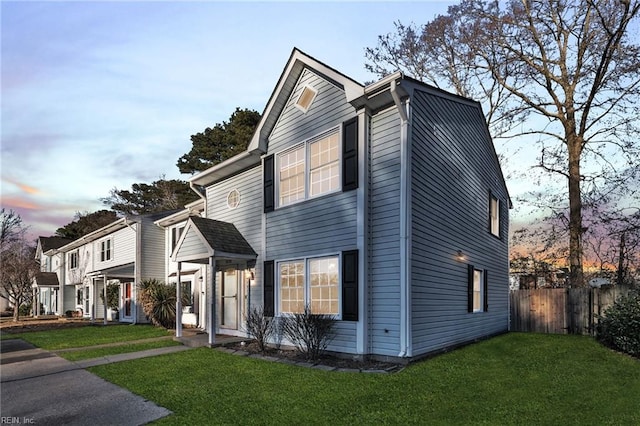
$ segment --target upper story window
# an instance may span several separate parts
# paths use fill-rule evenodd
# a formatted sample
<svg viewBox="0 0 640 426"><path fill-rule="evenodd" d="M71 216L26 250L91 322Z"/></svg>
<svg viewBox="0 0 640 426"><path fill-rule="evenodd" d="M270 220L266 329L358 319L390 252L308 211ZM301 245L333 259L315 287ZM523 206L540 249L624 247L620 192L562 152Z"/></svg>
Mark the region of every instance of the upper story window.
<svg viewBox="0 0 640 426"><path fill-rule="evenodd" d="M489 210L489 227L491 234L497 237L500 237L500 203L498 198L493 195L490 195Z"/></svg>
<svg viewBox="0 0 640 426"><path fill-rule="evenodd" d="M79 250L76 250L69 253L69 269L74 269L78 268L79 264Z"/></svg>
<svg viewBox="0 0 640 426"><path fill-rule="evenodd" d="M171 249L172 251L176 248L177 243L181 236L185 228L185 225L182 225L171 228Z"/></svg>
<svg viewBox="0 0 640 426"><path fill-rule="evenodd" d="M228 193L227 198L227 205L229 209L233 209L237 208L240 202L240 194L238 190L237 189L233 189Z"/></svg>
<svg viewBox="0 0 640 426"><path fill-rule="evenodd" d="M278 206L285 206L309 198L340 190L340 154L341 150L339 129L335 128L319 136L306 141L287 151L277 155Z"/></svg>
<svg viewBox="0 0 640 426"><path fill-rule="evenodd" d="M108 261L112 259L112 239L107 239L100 242L100 261Z"/></svg>

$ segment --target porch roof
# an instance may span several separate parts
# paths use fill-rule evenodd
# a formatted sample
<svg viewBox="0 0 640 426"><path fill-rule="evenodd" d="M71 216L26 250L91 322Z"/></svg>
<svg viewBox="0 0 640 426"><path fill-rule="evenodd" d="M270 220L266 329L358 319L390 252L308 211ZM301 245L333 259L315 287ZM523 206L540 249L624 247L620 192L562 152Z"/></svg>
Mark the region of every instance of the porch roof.
<svg viewBox="0 0 640 426"><path fill-rule="evenodd" d="M34 284L35 287L40 287L57 288L59 287L59 283L57 275L55 272L39 272L35 275Z"/></svg>
<svg viewBox="0 0 640 426"><path fill-rule="evenodd" d="M231 223L193 216L189 218L185 229L172 254L172 260L181 262L208 263L209 258L248 259L255 259L257 254L236 227Z"/></svg>
<svg viewBox="0 0 640 426"><path fill-rule="evenodd" d="M132 262L127 264L115 266L113 267L95 271L86 275L90 277L104 276L108 279L116 279L120 278L133 279L135 276L135 264L136 263Z"/></svg>

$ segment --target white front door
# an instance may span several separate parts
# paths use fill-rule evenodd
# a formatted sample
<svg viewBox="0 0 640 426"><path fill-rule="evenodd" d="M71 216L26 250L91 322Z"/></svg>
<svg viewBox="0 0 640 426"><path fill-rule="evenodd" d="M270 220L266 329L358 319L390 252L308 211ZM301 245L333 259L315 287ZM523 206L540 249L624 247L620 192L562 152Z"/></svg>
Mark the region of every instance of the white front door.
<svg viewBox="0 0 640 426"><path fill-rule="evenodd" d="M240 272L235 265L226 268L221 274L221 312L220 314L221 322L220 326L228 329L238 329L238 312Z"/></svg>

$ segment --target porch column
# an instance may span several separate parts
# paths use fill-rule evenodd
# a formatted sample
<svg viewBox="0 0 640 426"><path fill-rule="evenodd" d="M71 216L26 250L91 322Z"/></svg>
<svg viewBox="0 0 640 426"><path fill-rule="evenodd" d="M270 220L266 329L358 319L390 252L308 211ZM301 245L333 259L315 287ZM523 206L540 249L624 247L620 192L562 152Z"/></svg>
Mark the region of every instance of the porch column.
<svg viewBox="0 0 640 426"><path fill-rule="evenodd" d="M89 291L90 299L90 308L91 310L90 315L90 319L92 323L95 321L96 317L96 285L95 278L91 278L91 283Z"/></svg>
<svg viewBox="0 0 640 426"><path fill-rule="evenodd" d="M177 274L176 297L176 337L182 337L182 306L181 299L182 295L181 282L181 263L183 262L178 262L177 267Z"/></svg>
<svg viewBox="0 0 640 426"><path fill-rule="evenodd" d="M211 275L211 279L208 281L207 290L207 300L209 307L209 322L208 326L209 336L208 343L211 348L215 343L215 338L217 317L216 312L216 261L213 256L209 258L209 267Z"/></svg>
<svg viewBox="0 0 640 426"><path fill-rule="evenodd" d="M104 325L107 325L107 285L106 276L103 276L103 321Z"/></svg>
<svg viewBox="0 0 640 426"><path fill-rule="evenodd" d="M38 317L39 313L39 311L38 307L39 307L37 295L37 287L33 287L32 290L32 312L34 317Z"/></svg>

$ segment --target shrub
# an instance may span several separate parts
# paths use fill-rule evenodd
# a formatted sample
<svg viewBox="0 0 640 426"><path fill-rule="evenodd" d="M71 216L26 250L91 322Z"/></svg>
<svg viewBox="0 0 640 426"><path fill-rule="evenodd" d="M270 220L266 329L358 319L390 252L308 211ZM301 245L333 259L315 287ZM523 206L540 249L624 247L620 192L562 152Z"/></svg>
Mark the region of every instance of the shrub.
<svg viewBox="0 0 640 426"><path fill-rule="evenodd" d="M119 308L120 286L118 283L109 283L106 288L107 294L107 307L113 310L117 310ZM100 299L104 304L104 293L100 290Z"/></svg>
<svg viewBox="0 0 640 426"><path fill-rule="evenodd" d="M161 326L165 328L175 328L176 318L176 284L165 284L162 281L155 279L144 280L140 285L141 295L141 302L144 313L154 325Z"/></svg>
<svg viewBox="0 0 640 426"><path fill-rule="evenodd" d="M264 312L264 308L260 306L261 307L254 307L250 308L245 318L246 326L246 330L249 335L256 340L260 351L264 353L266 348L266 344L274 332L274 323L273 318L265 316Z"/></svg>
<svg viewBox="0 0 640 426"><path fill-rule="evenodd" d="M313 314L308 304L302 313L298 313L285 317L281 318L280 326L283 334L287 339L293 343L297 351L304 355L309 360L317 360L334 336L335 317L324 314Z"/></svg>
<svg viewBox="0 0 640 426"><path fill-rule="evenodd" d="M628 295L619 297L614 304L605 310L604 315L599 317L599 322L597 326L597 337L600 342L612 348L640 358L640 290L632 290Z"/></svg>

